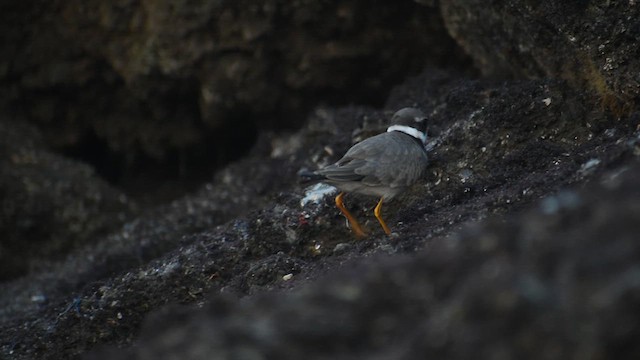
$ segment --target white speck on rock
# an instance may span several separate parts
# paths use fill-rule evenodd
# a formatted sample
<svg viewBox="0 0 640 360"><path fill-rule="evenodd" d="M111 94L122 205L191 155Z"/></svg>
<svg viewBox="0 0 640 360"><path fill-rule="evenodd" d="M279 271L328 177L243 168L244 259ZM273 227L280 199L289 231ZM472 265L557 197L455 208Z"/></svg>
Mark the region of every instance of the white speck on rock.
<svg viewBox="0 0 640 360"><path fill-rule="evenodd" d="M547 106L549 106L550 105L552 101L550 97L546 98L541 101Z"/></svg>
<svg viewBox="0 0 640 360"><path fill-rule="evenodd" d="M463 169L457 174L459 175L461 183L465 183L473 178L473 171L467 168Z"/></svg>
<svg viewBox="0 0 640 360"><path fill-rule="evenodd" d="M334 155L334 151L333 150L330 146L326 146L323 148L324 150L329 156L333 156Z"/></svg>
<svg viewBox="0 0 640 360"><path fill-rule="evenodd" d="M270 156L273 158L282 158L293 155L297 151L302 147L302 141L301 136L294 134L282 137L272 140L272 150Z"/></svg>
<svg viewBox="0 0 640 360"><path fill-rule="evenodd" d="M580 169L579 168L579 173L583 174L583 175L592 173L595 169L601 162L599 159L593 158L592 158L582 165Z"/></svg>
<svg viewBox="0 0 640 360"><path fill-rule="evenodd" d="M35 294L30 297L31 302L42 303L46 301L46 297L44 295L40 294Z"/></svg>
<svg viewBox="0 0 640 360"><path fill-rule="evenodd" d="M351 246L350 244L346 243L337 243L333 250L334 253L338 254L346 252Z"/></svg>
<svg viewBox="0 0 640 360"><path fill-rule="evenodd" d="M613 70L614 66L613 63L613 59L609 57L608 56L605 60L605 63L602 68L603 70L608 71Z"/></svg>
<svg viewBox="0 0 640 360"><path fill-rule="evenodd" d="M291 273L284 275L282 278L283 281L288 281L292 279L293 278L293 274Z"/></svg>
<svg viewBox="0 0 640 360"><path fill-rule="evenodd" d="M162 276L163 277L168 275L180 268L180 263L176 261L172 261L167 263L163 263L157 270L158 275Z"/></svg>
<svg viewBox="0 0 640 360"><path fill-rule="evenodd" d="M573 209L581 204L581 200L579 196L573 191L563 190L555 195L544 198L540 204L540 208L543 213L549 215L553 215L557 213L561 209Z"/></svg>

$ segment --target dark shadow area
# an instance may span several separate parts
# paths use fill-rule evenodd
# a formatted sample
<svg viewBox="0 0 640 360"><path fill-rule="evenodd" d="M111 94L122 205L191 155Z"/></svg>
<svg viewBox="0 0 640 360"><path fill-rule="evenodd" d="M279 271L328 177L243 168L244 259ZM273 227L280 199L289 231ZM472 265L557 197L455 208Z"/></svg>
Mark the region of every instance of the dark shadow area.
<svg viewBox="0 0 640 360"><path fill-rule="evenodd" d="M215 131L203 129L203 140L190 146L178 148L168 147L162 159L153 158L142 151L133 153L124 153L111 150L106 142L90 130L76 146L60 149L63 155L76 159L92 166L99 176L134 199L144 208L168 202L196 189L203 183L210 180L216 170L244 156L255 143L257 132L255 124L244 120L227 122Z"/></svg>

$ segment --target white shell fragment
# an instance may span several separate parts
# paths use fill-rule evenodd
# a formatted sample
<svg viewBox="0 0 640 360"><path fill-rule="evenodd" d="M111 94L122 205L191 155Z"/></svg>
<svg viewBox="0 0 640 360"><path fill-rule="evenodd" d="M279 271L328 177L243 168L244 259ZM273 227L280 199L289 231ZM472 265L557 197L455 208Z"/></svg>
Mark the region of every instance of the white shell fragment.
<svg viewBox="0 0 640 360"><path fill-rule="evenodd" d="M337 192L337 188L333 186L322 183L317 183L305 191L305 196L301 199L300 203L301 207L305 206L310 202L317 204L325 197L334 193Z"/></svg>

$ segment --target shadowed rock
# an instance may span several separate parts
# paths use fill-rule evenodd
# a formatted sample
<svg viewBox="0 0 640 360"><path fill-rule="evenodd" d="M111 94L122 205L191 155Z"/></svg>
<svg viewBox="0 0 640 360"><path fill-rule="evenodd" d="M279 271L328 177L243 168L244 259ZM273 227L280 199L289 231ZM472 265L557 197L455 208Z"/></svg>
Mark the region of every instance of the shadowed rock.
<svg viewBox="0 0 640 360"><path fill-rule="evenodd" d="M534 81L499 84L459 79L444 72L428 71L394 90L388 101L389 112L358 107L317 109L300 132L277 135L266 132L248 157L220 172L214 180L197 192L135 218L107 236L95 238L93 245L75 250L65 261L1 287L2 350L18 358L79 355L101 343L129 344L136 336L146 313L156 311L169 303L208 302L218 292L254 296L269 289L297 287L351 260L367 264L371 255L410 253L435 246L464 223L528 207L565 186L580 183L635 160L637 151L636 126L612 118L589 106L580 94L555 81ZM429 113L431 126L429 152L432 159L431 175L405 196L389 204L386 213L391 227L398 234L390 238L383 235L370 211L376 199L355 196L348 198L348 205L372 232L370 239L355 241L334 207L331 195L301 207L305 189L298 183L296 174L301 167L314 168L334 161L356 140L385 129L389 115L409 102ZM362 300L356 305L376 317L377 301L372 290L372 304ZM547 205L551 212L566 205L565 196ZM328 323L324 333L344 331L334 323ZM359 328L370 326L365 322L344 336L360 337ZM360 317L345 310L344 317ZM576 126L576 118L582 119L582 126ZM412 301L400 296L397 302Z"/></svg>
<svg viewBox="0 0 640 360"><path fill-rule="evenodd" d="M135 207L124 194L110 186L89 167L51 152L42 141L41 134L34 128L25 124L14 124L1 119L0 124L0 196L2 203L0 211L0 282L26 274L30 268L38 268L42 262L62 258L70 249L80 247L118 227L135 213Z"/></svg>
<svg viewBox="0 0 640 360"><path fill-rule="evenodd" d="M253 143L257 130L299 126L309 110L319 103L381 103L389 87L418 72L428 63L438 66L464 64L466 60L444 28L437 9L423 7L407 0L391 4L379 3L374 6L363 0L309 2L270 0L258 4L253 1L185 1L161 2L41 1L35 0L22 4L7 2L0 6L0 26L3 39L0 46L0 109L35 123L41 128L48 143L84 160L93 162L114 180L141 170L168 176L181 166L188 176L203 176L199 170L204 162L213 167L235 159ZM177 157L197 160L202 157L201 163L178 162ZM237 156L227 150L236 146Z"/></svg>
<svg viewBox="0 0 640 360"><path fill-rule="evenodd" d="M607 174L582 192L565 191L545 199L529 211L467 227L452 236L432 238L429 249L410 257L380 258L365 266L349 267L313 284L294 291L259 295L239 302L233 296L213 295L203 309L171 309L152 317L143 328L141 337L133 348L92 353L87 359L174 359L227 359L231 358L324 359L407 359L430 358L465 359L521 358L525 359L608 358L634 358L640 354L636 339L640 334L640 326L635 320L640 298L640 269L637 264L640 248L637 238L640 226L636 220L640 215L640 167L637 163Z"/></svg>
<svg viewBox="0 0 640 360"><path fill-rule="evenodd" d="M543 1L535 2L512 0L488 7L486 1L470 0L440 1L443 18L449 32L473 59L484 75L503 77L508 76L529 78L552 77L567 80L574 88L591 90L605 107L619 114L628 114L638 103L640 95L640 52L638 45L640 38L640 8L635 1Z"/></svg>

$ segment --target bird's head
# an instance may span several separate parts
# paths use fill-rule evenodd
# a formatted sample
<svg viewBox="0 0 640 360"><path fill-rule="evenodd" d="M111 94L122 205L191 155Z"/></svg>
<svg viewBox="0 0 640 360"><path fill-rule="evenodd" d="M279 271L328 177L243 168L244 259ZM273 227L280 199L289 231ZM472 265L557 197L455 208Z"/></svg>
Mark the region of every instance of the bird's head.
<svg viewBox="0 0 640 360"><path fill-rule="evenodd" d="M397 131L405 133L419 140L425 145L427 137L426 135L427 119L425 114L420 110L416 108L403 108L394 113L389 127L386 132Z"/></svg>

